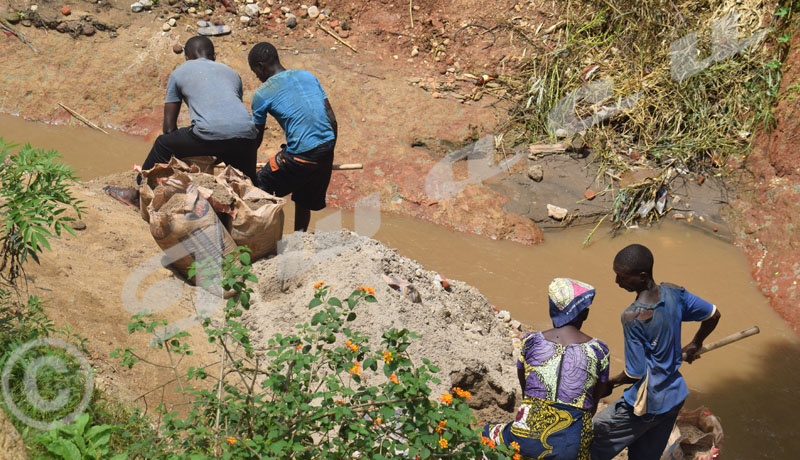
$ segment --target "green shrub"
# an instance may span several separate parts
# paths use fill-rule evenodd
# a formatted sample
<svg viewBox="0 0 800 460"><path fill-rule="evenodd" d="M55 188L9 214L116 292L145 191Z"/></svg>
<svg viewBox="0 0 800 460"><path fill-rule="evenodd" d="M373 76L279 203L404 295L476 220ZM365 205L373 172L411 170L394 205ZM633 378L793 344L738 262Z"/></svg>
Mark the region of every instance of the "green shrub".
<svg viewBox="0 0 800 460"><path fill-rule="evenodd" d="M71 208L79 217L82 209L81 202L72 195L68 187L76 178L70 167L59 160L60 156L55 150L46 151L26 145L22 146L17 153L11 153L16 145L8 144L0 137L0 224L2 231L0 238L0 250L2 257L0 264L0 274L6 282L13 284L20 275L24 274L23 266L29 258L39 262L38 254L45 248L50 249L48 239L54 235L60 236L63 229L74 235L73 229L67 224L75 219L63 213Z"/></svg>
<svg viewBox="0 0 800 460"><path fill-rule="evenodd" d="M351 327L361 302L376 303L373 289L360 286L344 300L331 296L329 286L318 283L309 307L314 313L310 322L297 325L294 334L272 336L265 349L256 350L250 342L248 329L241 322L242 311L249 309L252 290L248 284L258 281L250 271L249 250L241 247L223 261L222 287L231 294L224 309L224 317L218 324L207 318L203 324L209 341L219 346L221 369L212 371L190 367L183 376L172 366L180 386L191 394L191 409L186 417L161 409L163 418L160 437L145 458L206 459L275 458L316 459L364 458L377 459L402 458L505 458L509 451L504 447L491 448L482 442L467 401L472 395L458 388L436 398L431 393L430 383L440 383L434 374L440 370L427 359L416 363L406 352L416 335L405 329L384 331L379 348L372 348L369 338ZM129 325L130 332L156 332L156 341L175 364L190 350L182 340L189 334L172 335L162 329L164 322L147 314L137 316ZM130 367L143 360L134 348L124 348L114 352Z"/></svg>

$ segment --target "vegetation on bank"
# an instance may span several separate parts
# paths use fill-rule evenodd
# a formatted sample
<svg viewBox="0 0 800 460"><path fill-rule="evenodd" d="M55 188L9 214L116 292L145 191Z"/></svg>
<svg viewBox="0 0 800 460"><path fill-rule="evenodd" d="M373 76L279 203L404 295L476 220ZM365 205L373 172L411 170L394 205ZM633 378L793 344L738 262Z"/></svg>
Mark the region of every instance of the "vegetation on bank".
<svg viewBox="0 0 800 460"><path fill-rule="evenodd" d="M250 250L241 246L220 264L208 263L193 267L189 277L200 274L210 292L216 283L229 294L220 315L200 318L207 340L218 347L218 360L204 367L180 368L181 359L192 354L187 333L168 329L166 321L151 314L135 315L127 326L131 334L149 334L153 346L169 357L170 366L162 366L144 359L142 353L131 347L120 347L111 355L127 366L157 365L171 373L189 409L180 413L160 404L154 418L93 388L93 373L85 359L88 342L65 327L58 330L44 313L40 300L26 292L24 265L50 246L48 240L69 229L68 209L80 216L81 204L68 190L74 176L55 153L24 146L15 153L0 137L0 183L3 187L0 211L3 220L2 257L7 260L0 297L0 367L5 387L0 406L21 434L31 459L160 459L373 458L519 458L515 452L481 437L467 402L473 395L457 387L442 395L431 395L430 383L437 383L437 368L427 359L418 362L406 353L415 335L406 329L385 331L377 346L350 324L356 319L358 304L376 302L372 288L360 286L345 299L329 296L330 286L318 282L309 305L312 320L297 325L294 334L273 336L264 349L255 347L240 317L249 307L256 277L250 272Z"/></svg>
<svg viewBox="0 0 800 460"><path fill-rule="evenodd" d="M713 0L695 0L676 2L665 0L606 0L571 2L554 31L547 35L547 52L530 54L522 61L519 74L502 82L518 96L507 126L509 142L547 142L555 136L558 126L583 120L597 123L585 130L585 139L596 156L598 184L608 184L601 193L613 193L614 201L608 216L615 229L657 219L670 208L655 206L677 176L727 176L730 166L740 164L749 151L754 131L771 129L776 122L771 112L778 98L783 65L791 38L796 30L800 1L777 0L772 14L760 2L742 1L729 8L728 2ZM642 181L621 184L619 179L634 166L654 168L657 172ZM718 29L738 36L740 43L731 43L712 30L716 20ZM536 47L541 37L528 37L521 27L513 30ZM616 114L598 122L597 113ZM566 113L552 112L561 103ZM696 49L691 48L692 34L696 34ZM680 68L691 71L679 76L675 71ZM613 107L621 102L625 110L618 111Z"/></svg>

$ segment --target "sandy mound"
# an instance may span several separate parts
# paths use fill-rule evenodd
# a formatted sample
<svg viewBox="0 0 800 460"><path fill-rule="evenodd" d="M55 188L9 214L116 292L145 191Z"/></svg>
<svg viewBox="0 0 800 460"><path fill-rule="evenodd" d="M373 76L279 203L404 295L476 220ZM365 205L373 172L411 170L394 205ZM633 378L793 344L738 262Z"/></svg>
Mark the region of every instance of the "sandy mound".
<svg viewBox="0 0 800 460"><path fill-rule="evenodd" d="M313 284L321 280L332 286L334 296L345 298L359 285L375 287L377 303L359 305L353 328L369 336L372 348L379 348L381 333L390 328L406 328L421 335L408 350L413 360L420 362L425 356L441 369L438 377L443 381L433 388L433 396L438 396L457 385L473 393L471 405L480 421L507 420L520 395L516 376L514 339L516 335L506 323L499 319L485 297L474 288L462 282L452 280L450 291L446 291L434 279L436 273L424 270L420 264L402 256L377 241L346 231L326 233L288 235L283 242L287 247L280 256L256 262L252 271L260 278L250 311L244 317L252 332L252 339L255 346L264 345L274 333L293 333L295 324L310 321L312 314L307 305L313 296ZM422 303L415 303L389 287L382 279L382 274L393 275L411 282L421 295Z"/></svg>

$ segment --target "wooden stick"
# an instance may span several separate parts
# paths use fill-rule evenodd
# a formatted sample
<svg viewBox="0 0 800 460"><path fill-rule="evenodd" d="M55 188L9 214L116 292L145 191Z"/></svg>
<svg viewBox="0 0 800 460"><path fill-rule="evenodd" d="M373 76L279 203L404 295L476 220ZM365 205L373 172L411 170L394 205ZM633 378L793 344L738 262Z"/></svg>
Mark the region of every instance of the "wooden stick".
<svg viewBox="0 0 800 460"><path fill-rule="evenodd" d="M321 24L321 23L317 22L318 27L327 33L346 46L355 52L357 53L359 52L355 48L340 37L334 32Z"/></svg>
<svg viewBox="0 0 800 460"><path fill-rule="evenodd" d="M100 131L106 134L110 134L75 111L71 109L59 102L58 105L60 106L80 121L92 128Z"/></svg>
<svg viewBox="0 0 800 460"><path fill-rule="evenodd" d="M761 331L757 326L753 326L753 327L737 332L714 342L705 345L698 350L697 356L729 344L757 334ZM686 359L685 352L682 357Z"/></svg>
<svg viewBox="0 0 800 460"><path fill-rule="evenodd" d="M414 28L413 11L413 0L409 0L409 6L410 26L412 30Z"/></svg>
<svg viewBox="0 0 800 460"><path fill-rule="evenodd" d="M343 171L352 170L359 170L363 169L363 164L359 163L353 163L351 164L335 164L332 166L332 170L339 170ZM267 163L257 163L256 166L258 168L263 168Z"/></svg>

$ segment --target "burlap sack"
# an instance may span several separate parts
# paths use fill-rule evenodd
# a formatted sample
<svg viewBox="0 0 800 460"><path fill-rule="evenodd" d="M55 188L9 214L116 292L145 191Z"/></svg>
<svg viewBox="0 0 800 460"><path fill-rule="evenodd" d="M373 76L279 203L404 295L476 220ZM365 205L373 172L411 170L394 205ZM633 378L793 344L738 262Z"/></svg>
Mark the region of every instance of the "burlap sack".
<svg viewBox="0 0 800 460"><path fill-rule="evenodd" d="M723 430L718 418L706 408L702 406L693 410L681 410L676 423L682 435L681 446L687 460L711 460L716 458L720 455L724 438Z"/></svg>
<svg viewBox="0 0 800 460"><path fill-rule="evenodd" d="M236 244L250 248L253 260L277 253L277 243L282 237L284 221L283 208L286 200L274 196L252 185L249 180L245 181L231 181L231 187L237 195L233 216L229 229L231 235Z"/></svg>
<svg viewBox="0 0 800 460"><path fill-rule="evenodd" d="M200 262L209 258L220 261L235 249L236 245L228 232L222 224L208 201L201 196L195 186L190 185L185 193L173 193L169 199L164 199L164 194L155 195L148 209L151 234L161 249L165 251L167 259L174 268L186 277L192 263L196 261Z"/></svg>
<svg viewBox="0 0 800 460"><path fill-rule="evenodd" d="M201 168L189 164L175 158L172 158L168 164L156 164L151 170L142 170L142 183L140 187L140 200L139 207L141 217L148 223L150 219L149 214L149 207L156 193L163 193L167 200L174 193L184 193L189 184L192 180L188 174L195 174L201 172Z"/></svg>

